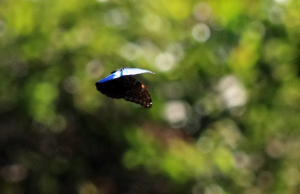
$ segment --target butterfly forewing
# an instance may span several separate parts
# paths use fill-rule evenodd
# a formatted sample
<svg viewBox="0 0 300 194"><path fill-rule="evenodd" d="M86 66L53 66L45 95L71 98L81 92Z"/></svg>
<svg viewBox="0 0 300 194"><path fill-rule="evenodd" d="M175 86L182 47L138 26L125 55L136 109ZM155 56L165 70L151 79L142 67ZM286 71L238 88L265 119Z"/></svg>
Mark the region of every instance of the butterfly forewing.
<svg viewBox="0 0 300 194"><path fill-rule="evenodd" d="M96 84L97 90L98 90L102 93L109 97L114 98L123 98L124 94L125 94L126 88L124 88L124 83L122 78L120 78L112 80L102 83L97 82Z"/></svg>

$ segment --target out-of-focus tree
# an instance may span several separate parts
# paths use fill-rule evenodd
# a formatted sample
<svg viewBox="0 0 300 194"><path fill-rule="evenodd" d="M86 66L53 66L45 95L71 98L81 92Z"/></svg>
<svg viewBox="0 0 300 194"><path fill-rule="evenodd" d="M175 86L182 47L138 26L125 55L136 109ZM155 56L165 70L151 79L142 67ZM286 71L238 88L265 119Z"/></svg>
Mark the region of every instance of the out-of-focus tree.
<svg viewBox="0 0 300 194"><path fill-rule="evenodd" d="M188 0L89 0L85 1L75 0L1 0L0 6L0 193L39 193L43 194L66 193L94 194L137 193L191 193L195 194L256 193L298 193L300 186L300 140L300 0L259 0L255 1L223 0L204 1ZM95 82L112 71L124 67L138 67L153 70L155 75L144 75L153 99L153 107L147 110L126 101L110 99L100 94L95 87Z"/></svg>

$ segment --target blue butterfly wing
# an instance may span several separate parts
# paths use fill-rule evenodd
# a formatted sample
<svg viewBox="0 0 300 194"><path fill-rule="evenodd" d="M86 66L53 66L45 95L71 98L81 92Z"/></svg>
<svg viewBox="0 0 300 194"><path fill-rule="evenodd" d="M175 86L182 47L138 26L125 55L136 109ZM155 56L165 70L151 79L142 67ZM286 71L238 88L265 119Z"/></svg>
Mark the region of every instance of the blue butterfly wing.
<svg viewBox="0 0 300 194"><path fill-rule="evenodd" d="M152 73L153 75L153 72L145 69L137 68L123 68L118 70L117 70L113 72L112 73L112 74L108 76L103 79L98 81L100 83L102 83L113 80L114 79L120 78L122 76L129 76L147 73Z"/></svg>
<svg viewBox="0 0 300 194"><path fill-rule="evenodd" d="M116 71L114 72L108 76L98 81L97 83L102 83L110 81L118 78L121 77L121 72L120 71Z"/></svg>
<svg viewBox="0 0 300 194"><path fill-rule="evenodd" d="M154 74L153 72L145 69L137 68L125 68L121 69L122 71L122 76L133 75L148 73L150 73Z"/></svg>

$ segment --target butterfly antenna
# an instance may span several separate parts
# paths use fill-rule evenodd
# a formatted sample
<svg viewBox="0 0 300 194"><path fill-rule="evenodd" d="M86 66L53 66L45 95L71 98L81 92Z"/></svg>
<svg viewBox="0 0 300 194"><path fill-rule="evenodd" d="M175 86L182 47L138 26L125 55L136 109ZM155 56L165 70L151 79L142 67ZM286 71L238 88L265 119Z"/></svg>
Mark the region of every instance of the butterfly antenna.
<svg viewBox="0 0 300 194"><path fill-rule="evenodd" d="M125 67L121 68L121 76L123 76L123 72L124 68Z"/></svg>

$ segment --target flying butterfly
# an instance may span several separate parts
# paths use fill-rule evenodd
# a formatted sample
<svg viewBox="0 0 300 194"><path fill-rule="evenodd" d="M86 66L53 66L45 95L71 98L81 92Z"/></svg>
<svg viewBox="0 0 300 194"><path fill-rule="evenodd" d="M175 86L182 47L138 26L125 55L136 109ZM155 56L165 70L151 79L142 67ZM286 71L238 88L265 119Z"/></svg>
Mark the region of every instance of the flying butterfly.
<svg viewBox="0 0 300 194"><path fill-rule="evenodd" d="M109 97L118 99L122 98L129 101L139 104L146 108L150 108L152 106L152 102L150 94L146 86L135 78L134 79L134 75L142 74L147 73L154 73L148 70L137 68L124 68L114 71L108 76L96 82L96 87L98 91Z"/></svg>

